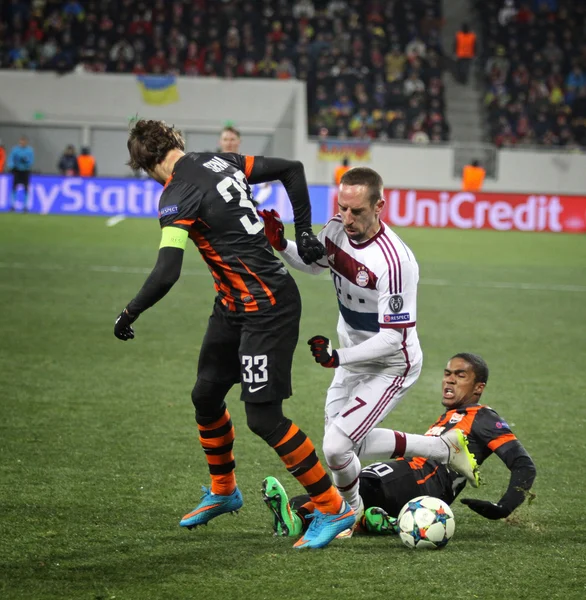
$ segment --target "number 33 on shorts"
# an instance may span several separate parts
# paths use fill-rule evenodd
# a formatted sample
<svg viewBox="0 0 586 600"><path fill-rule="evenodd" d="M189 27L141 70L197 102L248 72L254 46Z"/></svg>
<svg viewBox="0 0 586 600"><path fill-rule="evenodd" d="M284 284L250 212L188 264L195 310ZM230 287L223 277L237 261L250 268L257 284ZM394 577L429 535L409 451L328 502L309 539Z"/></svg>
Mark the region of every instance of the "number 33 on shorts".
<svg viewBox="0 0 586 600"><path fill-rule="evenodd" d="M257 355L253 356L247 355L242 355L242 383L254 384L249 386L248 391L251 393L258 391L266 386L268 382L267 355Z"/></svg>

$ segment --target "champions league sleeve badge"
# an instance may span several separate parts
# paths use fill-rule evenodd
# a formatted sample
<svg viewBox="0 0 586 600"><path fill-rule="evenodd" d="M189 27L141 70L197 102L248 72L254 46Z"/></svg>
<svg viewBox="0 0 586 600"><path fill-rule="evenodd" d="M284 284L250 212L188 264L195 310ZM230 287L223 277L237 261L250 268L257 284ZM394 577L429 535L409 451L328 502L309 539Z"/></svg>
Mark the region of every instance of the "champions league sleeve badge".
<svg viewBox="0 0 586 600"><path fill-rule="evenodd" d="M404 301L403 303L403 299L401 295L394 295L390 297L389 304L390 310L394 313L399 313L403 307Z"/></svg>

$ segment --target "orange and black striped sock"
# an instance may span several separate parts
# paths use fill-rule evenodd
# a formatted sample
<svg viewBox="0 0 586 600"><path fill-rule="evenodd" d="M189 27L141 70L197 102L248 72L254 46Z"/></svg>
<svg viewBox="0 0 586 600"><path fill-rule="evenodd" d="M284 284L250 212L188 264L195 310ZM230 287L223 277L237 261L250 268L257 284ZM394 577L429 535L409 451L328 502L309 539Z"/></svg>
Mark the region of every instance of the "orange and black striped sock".
<svg viewBox="0 0 586 600"><path fill-rule="evenodd" d="M198 425L199 439L206 456L212 481L211 490L213 494L228 495L236 489L235 464L233 450L234 430L228 409L226 409L223 415L217 420L209 425Z"/></svg>
<svg viewBox="0 0 586 600"><path fill-rule="evenodd" d="M342 499L339 493L333 485L330 478L318 458L313 443L295 424L291 424L287 432L273 447L289 471L305 489L317 509L324 513L338 513L342 504Z"/></svg>

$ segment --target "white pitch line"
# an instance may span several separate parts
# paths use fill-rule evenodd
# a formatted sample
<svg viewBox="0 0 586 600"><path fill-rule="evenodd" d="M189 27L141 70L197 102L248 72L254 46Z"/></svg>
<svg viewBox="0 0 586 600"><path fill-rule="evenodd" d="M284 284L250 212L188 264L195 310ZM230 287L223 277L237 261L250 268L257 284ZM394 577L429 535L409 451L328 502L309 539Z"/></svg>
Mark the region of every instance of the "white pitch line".
<svg viewBox="0 0 586 600"><path fill-rule="evenodd" d="M423 285L446 287L464 287L479 288L502 289L528 290L539 291L556 291L577 292L582 293L586 292L586 286L562 284L547 284L516 282L492 282L488 281L484 282L459 282L455 284L447 280L431 279L422 279L418 282Z"/></svg>
<svg viewBox="0 0 586 600"><path fill-rule="evenodd" d="M60 271L74 271L79 270L74 267L66 267L62 265L54 264L35 264L33 265L15 262L10 263L4 262L0 262L0 269L27 270ZM93 272L108 272L126 274L150 274L153 268L137 267L104 266L98 265L90 265L82 268L82 270ZM184 269L181 273L185 275L206 276L210 274L206 271L199 271Z"/></svg>
<svg viewBox="0 0 586 600"><path fill-rule="evenodd" d="M474 282L464 282L460 281L456 283L443 279L423 279L419 281L420 286L457 287L522 290L537 291L546 291L586 293L586 286L581 285L514 282L498 282L494 281ZM76 267L67 267L56 264L36 264L32 265L18 262L0 262L0 269L59 271L76 271ZM81 268L93 272L106 272L126 274L150 274L153 268L137 267L129 267L98 265L91 265ZM181 271L183 275L200 276L209 276L207 271L186 270ZM318 277L320 281L330 281L330 275Z"/></svg>
<svg viewBox="0 0 586 600"><path fill-rule="evenodd" d="M115 226L116 225L126 219L126 216L122 214L108 218L106 222L106 226L111 227Z"/></svg>

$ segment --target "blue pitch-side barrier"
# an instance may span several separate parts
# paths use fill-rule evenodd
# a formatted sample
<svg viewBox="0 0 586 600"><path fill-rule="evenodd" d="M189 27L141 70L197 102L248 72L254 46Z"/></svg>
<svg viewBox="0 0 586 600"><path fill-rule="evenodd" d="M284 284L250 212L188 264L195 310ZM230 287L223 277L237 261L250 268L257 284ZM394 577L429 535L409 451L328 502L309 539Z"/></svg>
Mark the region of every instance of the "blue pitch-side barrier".
<svg viewBox="0 0 586 600"><path fill-rule="evenodd" d="M29 210L34 213L44 214L77 215L108 217L119 215L130 217L158 217L158 201L163 188L154 181L145 179L105 178L90 178L32 175L29 190ZM278 182L264 186L253 186L254 194L262 203L262 209L277 209L285 223L293 222L292 208L283 186ZM312 219L314 223L326 223L331 215L331 206L328 186L309 186L312 209ZM0 175L0 212L6 212L10 205L12 174ZM19 211L24 201L24 190L18 189L16 207Z"/></svg>

